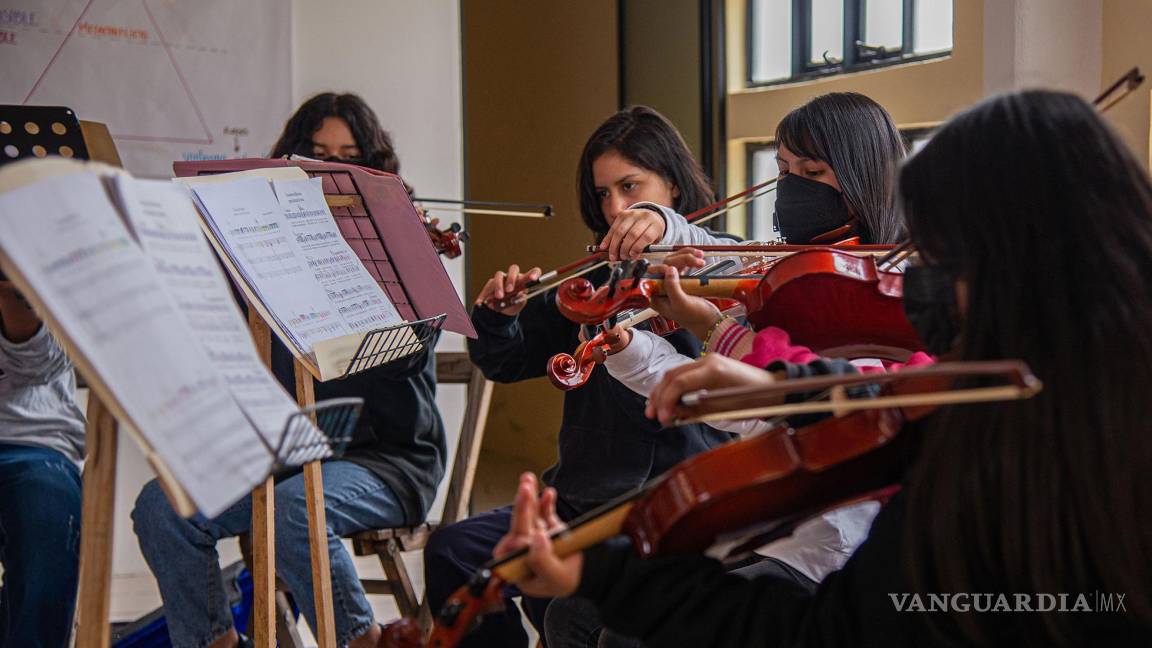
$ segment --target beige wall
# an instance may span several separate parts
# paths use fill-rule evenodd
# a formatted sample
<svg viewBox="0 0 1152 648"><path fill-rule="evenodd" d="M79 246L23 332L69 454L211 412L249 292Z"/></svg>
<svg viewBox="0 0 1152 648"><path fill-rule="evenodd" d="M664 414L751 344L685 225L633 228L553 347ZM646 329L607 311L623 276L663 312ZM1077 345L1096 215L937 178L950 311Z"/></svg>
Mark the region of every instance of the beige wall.
<svg viewBox="0 0 1152 648"><path fill-rule="evenodd" d="M470 220L469 298L497 270L518 262L524 269L536 264L547 270L576 259L591 236L579 217L575 187L577 162L586 137L618 107L617 6L612 0L587 0L578 3L499 0L462 0L466 197L479 200L508 200L553 203L557 214L550 220L475 218ZM477 474L476 506L507 504L514 493L518 471L546 468L555 458L562 396L545 378L496 388Z"/></svg>
<svg viewBox="0 0 1152 648"><path fill-rule="evenodd" d="M1152 34L1148 31L1152 23L1152 3L1148 0L1106 0L1104 4L1103 27L1103 64L1102 77L1104 85L1109 84L1133 66L1139 66L1146 75L1152 74ZM1150 82L1146 83L1107 113L1109 121L1114 124L1139 158L1148 166L1150 157L1150 112L1152 108Z"/></svg>

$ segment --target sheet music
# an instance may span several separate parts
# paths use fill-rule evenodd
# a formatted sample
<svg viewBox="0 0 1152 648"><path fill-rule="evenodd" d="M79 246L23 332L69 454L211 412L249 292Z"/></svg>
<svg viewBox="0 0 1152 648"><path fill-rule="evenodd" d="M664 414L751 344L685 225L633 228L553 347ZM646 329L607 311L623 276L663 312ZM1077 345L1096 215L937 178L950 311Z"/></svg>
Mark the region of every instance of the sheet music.
<svg viewBox="0 0 1152 648"><path fill-rule="evenodd" d="M272 449L278 448L288 418L298 411L296 403L270 374L258 356L245 321L232 295L230 287L199 227L199 221L189 192L184 186L162 181L145 180L121 176L110 180L129 225L185 319L237 400ZM313 426L305 444L327 448L319 431Z"/></svg>
<svg viewBox="0 0 1152 648"><path fill-rule="evenodd" d="M305 353L309 353L316 341L351 333L337 309L331 302L326 292L316 281L308 260L301 252L281 207L268 180L254 177L219 183L196 185L191 188L208 218L210 227L225 247L238 268L294 344Z"/></svg>
<svg viewBox="0 0 1152 648"><path fill-rule="evenodd" d="M325 290L331 302L343 319L351 333L364 333L399 323L402 319L379 285L372 277L341 234L325 200L320 177L306 180L276 180L272 182L275 193L283 209L290 229L316 279Z"/></svg>
<svg viewBox="0 0 1152 648"><path fill-rule="evenodd" d="M115 399L205 515L213 516L250 491L268 472L272 459L261 444L256 432L190 330L149 261L132 238L109 199L98 175L78 173L49 179L0 195L0 246L34 288L66 336L83 352L83 363L95 368Z"/></svg>

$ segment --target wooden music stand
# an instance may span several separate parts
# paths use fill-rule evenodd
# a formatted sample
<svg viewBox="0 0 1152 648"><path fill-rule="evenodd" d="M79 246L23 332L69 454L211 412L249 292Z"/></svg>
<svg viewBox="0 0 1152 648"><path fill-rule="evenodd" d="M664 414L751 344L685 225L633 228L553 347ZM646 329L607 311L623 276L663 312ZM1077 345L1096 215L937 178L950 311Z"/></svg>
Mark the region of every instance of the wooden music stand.
<svg viewBox="0 0 1152 648"><path fill-rule="evenodd" d="M108 622L110 610L116 458L118 443L118 420L130 420L115 396L82 351L70 343L67 336L59 336L60 342L90 389L86 429L88 452L83 479L82 518L76 634L76 646L83 648L107 648L110 642ZM264 558L256 572L256 579L274 583L272 563L273 552L271 482L270 477L253 495L253 549ZM137 440L157 475L160 484L177 513L186 517L197 512L196 506L143 436L137 433ZM83 131L84 145L95 161L119 167L120 160L106 126L92 122L75 123L74 116L67 126L69 134L74 129ZM22 273L17 269L7 273L38 311L49 328L62 332L60 324L28 285ZM350 427L359 406L333 402L334 410ZM260 351L265 361L270 356L270 338L266 327ZM256 617L270 617L275 602L269 597ZM320 506L320 537L324 539L323 507ZM285 429L285 440L292 426L297 417L291 417ZM273 633L266 633L265 645L274 645ZM278 462L283 443L274 453ZM314 396L308 395L307 403L314 406ZM327 547L324 541L323 558L327 560ZM327 600L330 611L331 595L329 586ZM317 471L320 464L313 462Z"/></svg>
<svg viewBox="0 0 1152 648"><path fill-rule="evenodd" d="M112 560L116 457L119 439L117 419L127 419L98 373L79 350L71 347L67 339L59 339L90 391L87 409L86 435L87 455L83 477L81 535L77 612L76 647L81 648L108 648L110 640L108 625ZM120 160L105 125L93 122L75 122L73 118L51 126L68 132L54 134L72 138L71 128L79 127L90 159L120 168ZM172 476L164 462L138 433L137 440L174 508L182 515L191 515L197 510L188 495ZM50 328L60 331L59 324L27 284L21 273L13 272L8 275L24 293ZM46 135L52 131L47 123L39 130Z"/></svg>
<svg viewBox="0 0 1152 648"><path fill-rule="evenodd" d="M252 549L252 568L254 583L254 608L252 636L258 648L273 648L276 644L276 627L274 559L274 490L271 478L253 492ZM321 463L314 460L303 467L307 508L313 591L317 619L313 631L320 648L336 648L331 576ZM428 347L447 316L439 315L380 329L367 333L342 374L349 375L407 356L399 351L413 346L432 353ZM278 323L257 297L206 222L203 229L223 266L244 295L248 304L249 327L262 359L270 369L271 341L274 333L282 339L287 339ZM419 317L419 310L397 272L390 272L392 258L382 246L374 257L361 240L355 239L354 248L367 268L402 314L409 318ZM292 345L287 345L295 355L294 368L297 403L303 408L315 403L314 380L321 379L321 371L315 362L301 356ZM336 186L331 177L325 176L326 199L332 209L363 208L363 198L353 189L350 195L335 195L329 191ZM208 165L177 163L175 169L178 176L197 175ZM215 164L211 170L216 173L237 170L228 161ZM261 167L250 163L243 170L286 166L282 161ZM417 228L421 240L430 247L425 234ZM350 243L347 227L341 226L341 232Z"/></svg>

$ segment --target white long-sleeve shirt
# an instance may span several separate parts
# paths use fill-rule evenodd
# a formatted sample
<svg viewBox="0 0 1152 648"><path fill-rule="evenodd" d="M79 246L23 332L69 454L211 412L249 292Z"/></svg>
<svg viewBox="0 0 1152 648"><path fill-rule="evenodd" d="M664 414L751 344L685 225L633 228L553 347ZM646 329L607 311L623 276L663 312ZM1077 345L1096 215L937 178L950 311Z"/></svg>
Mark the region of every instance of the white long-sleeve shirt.
<svg viewBox="0 0 1152 648"><path fill-rule="evenodd" d="M782 561L818 583L830 573L840 569L867 535L880 506L878 502L866 501L826 512L799 525L792 535L757 549L757 554ZM648 396L669 369L695 361L679 353L669 342L651 332L633 329L632 341L623 350L606 358L604 365L614 378L638 394ZM687 222L681 215L665 207L657 206L664 217L666 225L665 234L659 243L665 245L682 244L703 245L731 243ZM753 334L749 330L727 319L712 333L708 350L739 359L751 350ZM766 432L771 426L763 421L755 419L738 421L715 421L708 424L718 429L745 436Z"/></svg>

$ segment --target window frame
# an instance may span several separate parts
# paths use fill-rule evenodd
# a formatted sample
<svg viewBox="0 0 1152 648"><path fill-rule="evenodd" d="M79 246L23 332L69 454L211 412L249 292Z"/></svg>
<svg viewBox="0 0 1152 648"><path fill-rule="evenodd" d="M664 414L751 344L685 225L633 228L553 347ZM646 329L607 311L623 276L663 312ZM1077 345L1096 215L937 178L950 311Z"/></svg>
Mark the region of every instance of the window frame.
<svg viewBox="0 0 1152 648"><path fill-rule="evenodd" d="M878 69L903 64L950 57L952 49L917 54L913 51L915 40L915 0L903 0L903 13L902 44L900 50L887 50L881 55L863 48L866 29L866 0L844 0L843 33L843 45L844 61L812 63L808 54L811 47L812 0L792 0L792 23L791 76L767 81L758 81L753 78L753 66L756 38L756 0L747 0L745 28L745 83L747 88L760 88L828 77L836 75Z"/></svg>

